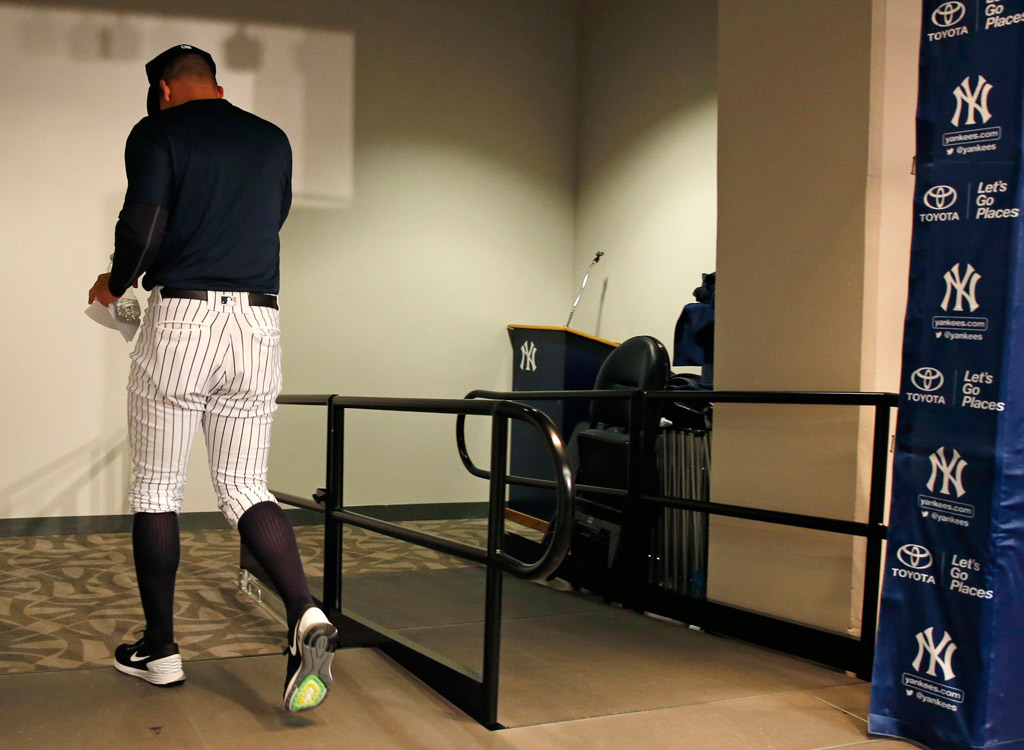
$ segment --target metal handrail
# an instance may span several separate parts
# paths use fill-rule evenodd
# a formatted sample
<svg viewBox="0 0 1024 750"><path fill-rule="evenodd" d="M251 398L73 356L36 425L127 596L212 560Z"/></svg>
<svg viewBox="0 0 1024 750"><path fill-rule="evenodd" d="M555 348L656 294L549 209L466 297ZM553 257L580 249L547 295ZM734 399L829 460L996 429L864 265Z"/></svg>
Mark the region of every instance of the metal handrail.
<svg viewBox="0 0 1024 750"><path fill-rule="evenodd" d="M735 403L809 405L898 406L898 394L886 392L832 391L745 391L681 390L650 390L645 392L645 398L656 400L688 400L719 403ZM505 391L473 390L464 397L522 401L539 400L554 400L572 398L626 398L634 389L624 389L608 390Z"/></svg>
<svg viewBox="0 0 1024 750"><path fill-rule="evenodd" d="M327 486L314 497L323 503L277 491L280 502L320 512L324 522L324 607L338 623L347 645L374 645L488 728L499 728L497 713L503 573L537 578L557 571L569 549L576 491L619 495L635 501L624 504L623 542L627 564L614 572L611 591L623 604L817 660L870 679L878 598L882 545L885 537L884 504L890 408L898 403L894 394L834 392L651 391L622 389L606 391L474 391L462 400L342 398L336 395L283 395L278 403L327 406ZM628 488L621 490L575 485L563 441L549 417L520 400L629 398L629 433L642 436L654 402L822 404L875 407L869 514L867 524L648 494L644 492L645 440L630 440ZM643 536L646 520L667 506L867 537L861 638L842 636L776 617L657 589L647 582L639 563L646 551ZM458 415L457 440L460 458L471 474L490 480L487 551L377 519L344 507L344 438L346 409L447 413ZM346 523L486 566L483 680L478 679L343 611L340 555L343 527ZM541 546L543 555L529 565L501 550L510 538L504 534L507 487L518 484L556 490L555 518ZM556 470L555 480L509 476L509 419L527 422L541 433ZM492 416L490 471L474 466L465 439L466 415Z"/></svg>
<svg viewBox="0 0 1024 750"><path fill-rule="evenodd" d="M477 389L466 394L465 399L481 399L510 401L514 402L536 400L595 399L630 398L635 389L551 391L496 391ZM465 437L465 416L459 416L456 425L456 443L461 461L468 472L480 478L490 479L490 472L475 465L469 453ZM549 488L554 487L554 481L511 475L505 478L509 484L528 487ZM609 495L624 496L628 493L624 490L577 484L575 489Z"/></svg>
<svg viewBox="0 0 1024 750"><path fill-rule="evenodd" d="M492 554L485 550L367 516L345 508L331 509L330 514L335 520L474 562L493 565L514 576L529 579L546 577L558 568L569 549L575 492L575 484L562 439L550 417L534 407L508 400L478 401L463 399L426 399L342 397L335 395L288 395L278 397L278 404L325 405L332 411L349 409L446 414L457 414L462 421L468 414L524 422L540 432L555 469L556 478L552 483L556 491L555 510L550 533L546 536L544 550L535 562L526 563L509 555L499 548ZM281 502L303 508L323 510L303 498L271 490ZM495 482L507 483L505 477L492 477L493 472L487 472L493 488ZM492 491L491 502L501 495Z"/></svg>
<svg viewBox="0 0 1024 750"><path fill-rule="evenodd" d="M883 392L809 391L742 391L661 390L645 392L645 397L650 400L688 400L715 403L779 404L787 405L885 406L896 407L898 403L898 394Z"/></svg>
<svg viewBox="0 0 1024 750"><path fill-rule="evenodd" d="M497 391L482 389L476 389L469 392L464 398L468 399L481 398L485 399L522 401L539 400L557 400L571 398L603 399L620 398L627 398L635 388L620 388L618 389L592 390L519 391Z"/></svg>
<svg viewBox="0 0 1024 750"><path fill-rule="evenodd" d="M861 537L866 539L861 638L839 636L780 618L748 612L740 608L666 593L644 585L636 559L629 559L618 580L624 604L697 624L706 624L713 629L857 672L862 679L871 679L882 548L888 532L884 517L890 413L899 403L898 394L880 392L740 391L663 390L654 391L567 391L519 392L473 391L471 397L533 400L623 397L631 394L631 424L643 429L655 402L706 404L730 403L872 407L874 411L868 517L866 523L686 498L675 498L644 492L642 441L638 441L630 455L629 490L624 494L631 500L624 509L624 525L633 528L633 551L642 553L643 543L638 536L644 518L651 518L658 508L672 508ZM487 473L474 466L469 458L460 423L457 439L462 460L469 472L485 477ZM540 487L552 486L549 480L508 477L509 483ZM575 485L580 493L612 493L611 489ZM633 476L632 466L638 465L637 477Z"/></svg>
<svg viewBox="0 0 1024 750"><path fill-rule="evenodd" d="M693 401L701 403L739 403L753 405L802 405L857 406L881 408L898 406L898 394L882 392L806 391L708 391L690 390L670 391L647 391L644 398L649 401ZM711 514L862 537L885 539L886 529L879 518L871 518L867 523L839 519L707 501L698 501L688 498L672 498L644 493L643 500L665 506Z"/></svg>
<svg viewBox="0 0 1024 750"><path fill-rule="evenodd" d="M693 401L705 403L740 403L753 404L894 407L898 406L898 394L881 392L767 391L660 390L643 392L644 399L654 401ZM863 537L885 535L873 524L743 506L646 494L642 499L667 506L726 516ZM465 398L543 400L627 398L635 389L612 390L514 391L473 390ZM489 472L476 466L469 455L464 433L464 419L460 417L457 423L456 442L463 465L470 474L489 480ZM506 478L510 485L539 488L555 488L555 481L514 475ZM576 483L576 492L623 497L629 495L626 490Z"/></svg>
<svg viewBox="0 0 1024 750"><path fill-rule="evenodd" d="M337 394L283 394L278 396L277 401L278 405L330 405L331 402L338 397Z"/></svg>

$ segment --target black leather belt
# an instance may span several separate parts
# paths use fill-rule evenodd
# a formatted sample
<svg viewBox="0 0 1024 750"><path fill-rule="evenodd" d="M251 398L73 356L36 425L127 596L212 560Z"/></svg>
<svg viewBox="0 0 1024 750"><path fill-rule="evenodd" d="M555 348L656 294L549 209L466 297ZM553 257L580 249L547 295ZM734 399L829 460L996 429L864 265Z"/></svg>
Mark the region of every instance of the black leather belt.
<svg viewBox="0 0 1024 750"><path fill-rule="evenodd" d="M167 298L196 299L207 300L209 296L208 290L195 290L164 287L160 289L160 297ZM258 292L247 292L250 306L257 306L278 309L278 303L276 295Z"/></svg>

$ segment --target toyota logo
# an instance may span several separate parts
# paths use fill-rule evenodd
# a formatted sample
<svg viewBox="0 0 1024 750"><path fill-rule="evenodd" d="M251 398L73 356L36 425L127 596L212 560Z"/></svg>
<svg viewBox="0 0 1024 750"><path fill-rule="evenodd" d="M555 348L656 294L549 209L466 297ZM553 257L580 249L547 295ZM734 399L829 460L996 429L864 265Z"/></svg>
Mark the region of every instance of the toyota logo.
<svg viewBox="0 0 1024 750"><path fill-rule="evenodd" d="M915 570L922 570L928 568L932 565L933 559L931 552L922 545L912 544L907 544L898 549L897 556L902 565Z"/></svg>
<svg viewBox="0 0 1024 750"><path fill-rule="evenodd" d="M944 383L944 377L942 373L933 367L923 367L915 370L911 377L911 381L915 388L921 391L928 392L936 391L942 387Z"/></svg>
<svg viewBox="0 0 1024 750"><path fill-rule="evenodd" d="M955 189L946 185L937 185L928 190L924 195L923 200L926 206L933 210L943 210L955 204L958 196Z"/></svg>
<svg viewBox="0 0 1024 750"><path fill-rule="evenodd" d="M931 17L933 23L937 26L944 28L950 27L958 23L964 18L966 11L966 7L962 2L956 1L942 3L933 13Z"/></svg>

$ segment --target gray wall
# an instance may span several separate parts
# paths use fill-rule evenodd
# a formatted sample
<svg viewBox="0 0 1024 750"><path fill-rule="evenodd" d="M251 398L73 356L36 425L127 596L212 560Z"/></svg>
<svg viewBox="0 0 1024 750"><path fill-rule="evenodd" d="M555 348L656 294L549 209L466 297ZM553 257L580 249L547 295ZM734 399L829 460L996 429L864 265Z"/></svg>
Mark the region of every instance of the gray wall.
<svg viewBox="0 0 1024 750"><path fill-rule="evenodd" d="M573 180L576 115L576 12L571 2L399 2L365 4L356 22L355 194L346 210L300 209L288 224L284 237L291 249L284 262L290 315L282 333L286 347L287 390L365 395L459 398L473 388L509 388L512 359L505 326L512 323L552 321L568 297L573 236ZM354 414L348 428L347 503L485 501L487 484L466 474L454 448L454 419L445 417ZM321 463L320 428L312 441L283 409L273 453L273 476L286 486L296 486ZM487 440L475 440L477 463L487 462Z"/></svg>
<svg viewBox="0 0 1024 750"><path fill-rule="evenodd" d="M303 145L303 189L283 234L285 380L289 392L459 397L472 387L506 388L512 363L505 324L561 325L593 253L605 251L573 326L612 340L650 332L670 345L676 316L705 271L719 270L718 388L785 389L895 389L906 266L909 197L917 0L774 1L748 0L358 0L319 2L155 0L138 16L135 4L114 0L0 4L0 94L4 102L0 139L7 179L0 183L0 248L10 280L4 311L24 323L9 328L0 385L8 396L6 434L0 438L0 518L123 513L127 474L123 409L128 347L83 317L86 290L109 256L112 224L123 192L122 140L142 107L141 63L181 36L218 48L240 32L299 46L307 53L255 73L224 69L228 95L299 121L292 138ZM716 419L714 497L719 500L852 518L864 513L863 418L844 411L721 409ZM842 630L855 628L856 549L847 541L715 519L712 530L712 597ZM361 415L350 422L348 503L480 501L485 490L457 464L450 419ZM271 477L281 488L304 494L322 483L322 413L282 408L276 427ZM190 510L213 509L203 456L195 457L186 503ZM474 423L471 438L480 463L486 460L485 426Z"/></svg>
<svg viewBox="0 0 1024 750"><path fill-rule="evenodd" d="M573 325L585 332L619 338L650 332L670 343L674 321L701 276L714 267L715 4L648 0L625 9L620 3L535 0L353 0L341 3L153 1L141 15L132 3L112 0L0 4L6 54L0 85L7 115L1 128L11 176L4 184L2 246L15 279L9 310L38 305L40 279L46 278L49 312L13 336L1 386L15 395L8 416L22 428L1 438L0 518L123 513L128 471L123 409L128 347L81 316L86 288L107 263L113 222L123 190L122 139L142 110L142 64L155 51L186 38L218 54L227 96L269 117L289 120L303 184L282 237L282 297L286 392L458 397L472 388L506 388L512 364L505 324L562 325L586 263L598 249L608 253ZM449 418L354 415L350 426L348 502L355 504L480 500L484 488L465 474L454 455ZM274 486L304 495L323 482L322 413L292 408L279 411L270 466ZM200 439L191 465L186 507L196 511L214 508ZM234 68L223 53L229 40L239 36L264 40L264 60L256 72ZM478 462L487 461L484 424L470 425ZM61 221L50 221L53 204L61 206Z"/></svg>
<svg viewBox="0 0 1024 750"><path fill-rule="evenodd" d="M615 0L590 0L585 3L581 39L580 113L574 281L577 285L597 252L607 253L595 268L572 326L618 342L639 334L655 335L671 349L675 323L684 304L693 302L692 291L701 284L701 274L715 270L717 121L716 71L717 13L714 0L636 0L626 3Z"/></svg>
<svg viewBox="0 0 1024 750"><path fill-rule="evenodd" d="M140 15L134 3L0 4L0 89L5 177L0 188L0 248L10 279L4 310L27 324L9 327L0 386L7 397L5 424L16 426L0 437L0 518L124 513L127 476L124 401L128 346L83 316L87 290L111 253L112 228L124 189L122 146L130 126L143 114L145 60L172 43L189 39L218 55L228 98L240 97L258 112L287 101L299 114L292 141L306 143L305 168L334 159L346 173L325 201L316 186L299 196L282 236L282 299L286 391L459 397L472 387L506 388L512 359L504 327L509 322L557 320L571 291L576 111L577 4L571 0L374 0L370 2L154 2ZM350 503L484 500L485 486L465 474L455 455L452 420L382 418L352 423ZM282 411L275 433L272 469L277 485L304 494L322 484L322 415ZM222 50L240 32L281 41L265 48L294 76L270 60L257 72L233 70ZM213 510L201 440L194 454L186 508ZM355 47L350 69L319 47L326 35L348 35ZM380 469L389 482L378 486L366 474ZM339 112L333 130L320 113ZM348 147L352 161L337 160Z"/></svg>

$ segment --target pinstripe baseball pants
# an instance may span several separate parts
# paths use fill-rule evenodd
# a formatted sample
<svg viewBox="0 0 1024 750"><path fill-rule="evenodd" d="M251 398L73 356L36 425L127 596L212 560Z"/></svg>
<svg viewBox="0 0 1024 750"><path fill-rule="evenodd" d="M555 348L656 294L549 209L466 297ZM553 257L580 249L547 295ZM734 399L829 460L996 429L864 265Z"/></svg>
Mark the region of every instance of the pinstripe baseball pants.
<svg viewBox="0 0 1024 750"><path fill-rule="evenodd" d="M233 528L246 510L259 502L276 501L265 485L273 414L281 387L281 356L278 309L250 306L247 293L210 291L207 300L162 298L158 286L152 292L139 339L132 354L128 393L128 418L133 477L129 497L132 512L180 512L190 451L197 429L202 425L207 443L211 475L219 507Z"/></svg>

